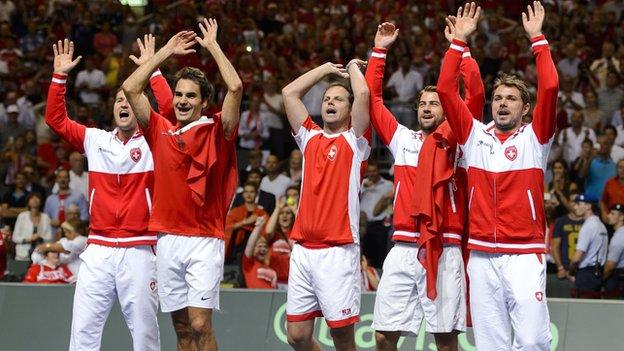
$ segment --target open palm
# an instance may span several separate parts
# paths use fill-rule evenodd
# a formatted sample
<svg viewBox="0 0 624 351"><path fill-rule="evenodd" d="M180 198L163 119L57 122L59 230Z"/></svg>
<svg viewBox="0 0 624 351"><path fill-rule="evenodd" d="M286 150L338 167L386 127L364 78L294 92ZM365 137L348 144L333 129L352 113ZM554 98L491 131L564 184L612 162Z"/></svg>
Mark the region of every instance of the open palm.
<svg viewBox="0 0 624 351"><path fill-rule="evenodd" d="M473 2L458 9L457 15L455 19L455 23L452 23L451 19L447 17L446 22L452 32L453 30L456 38L465 42L471 34L476 31L480 14L481 9Z"/></svg>
<svg viewBox="0 0 624 351"><path fill-rule="evenodd" d="M375 43L375 47L382 48L387 48L391 46L395 41L398 35L399 30L395 26L395 25L389 22L385 22L378 26L374 41Z"/></svg>
<svg viewBox="0 0 624 351"><path fill-rule="evenodd" d="M195 45L195 40L196 34L192 31L181 31L175 35L168 41L167 46L171 49L173 54L178 55L184 55L195 52L195 50L190 48Z"/></svg>
<svg viewBox="0 0 624 351"><path fill-rule="evenodd" d="M532 8L529 4L527 7L527 11L522 13L522 18L523 26L528 36L531 38L542 34L541 31L545 16L545 10L542 4L538 1L534 1Z"/></svg>
<svg viewBox="0 0 624 351"><path fill-rule="evenodd" d="M137 44L139 49L140 55L138 58L134 55L132 55L129 57L133 62L139 66L148 61L154 55L155 51L155 38L151 33L146 35L145 34L142 42L140 38L137 38Z"/></svg>
<svg viewBox="0 0 624 351"><path fill-rule="evenodd" d="M217 43L217 39L218 25L216 20L211 18L209 19L204 18L202 22L199 23L199 27L202 33L203 37L196 37L195 39L201 46L206 48L209 45Z"/></svg>
<svg viewBox="0 0 624 351"><path fill-rule="evenodd" d="M73 60L74 46L72 41L66 39L63 41L59 40L56 44L53 44L54 60L54 72L66 74L72 70L81 60L82 56L80 56Z"/></svg>

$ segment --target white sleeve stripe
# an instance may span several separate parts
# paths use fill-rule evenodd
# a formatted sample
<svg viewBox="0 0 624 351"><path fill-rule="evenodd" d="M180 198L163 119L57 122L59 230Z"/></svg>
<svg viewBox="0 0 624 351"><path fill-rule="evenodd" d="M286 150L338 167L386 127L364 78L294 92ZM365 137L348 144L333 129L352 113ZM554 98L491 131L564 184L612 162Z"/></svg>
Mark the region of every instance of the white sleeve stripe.
<svg viewBox="0 0 624 351"><path fill-rule="evenodd" d="M64 84L66 83L66 79L64 79L52 78L52 82L55 83L60 84Z"/></svg>
<svg viewBox="0 0 624 351"><path fill-rule="evenodd" d="M536 42L532 43L532 47L534 47L542 45L548 45L548 41L544 39L540 40Z"/></svg>
<svg viewBox="0 0 624 351"><path fill-rule="evenodd" d="M381 58L385 58L386 56L386 54L385 53L373 52L372 51L371 57Z"/></svg>
<svg viewBox="0 0 624 351"><path fill-rule="evenodd" d="M450 45L450 49L451 49L462 52L463 54L464 50L464 47L454 44L452 44Z"/></svg>
<svg viewBox="0 0 624 351"><path fill-rule="evenodd" d="M470 52L465 52L462 54L462 58L471 57L471 56Z"/></svg>
<svg viewBox="0 0 624 351"><path fill-rule="evenodd" d="M159 75L162 75L161 71L158 69L155 71L154 71L150 78L150 79L155 77Z"/></svg>

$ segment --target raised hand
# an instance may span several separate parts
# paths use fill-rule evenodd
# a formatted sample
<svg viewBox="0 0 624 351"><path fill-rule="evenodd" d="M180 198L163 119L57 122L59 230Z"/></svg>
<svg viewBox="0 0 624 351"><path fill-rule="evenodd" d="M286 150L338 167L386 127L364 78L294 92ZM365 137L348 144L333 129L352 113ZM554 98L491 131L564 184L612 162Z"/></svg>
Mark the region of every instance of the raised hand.
<svg viewBox="0 0 624 351"><path fill-rule="evenodd" d="M140 56L138 59L134 54L129 57L136 65L140 65L146 62L154 55L155 51L155 37L151 34L145 34L142 42L140 38L137 38L137 44L140 52Z"/></svg>
<svg viewBox="0 0 624 351"><path fill-rule="evenodd" d="M74 47L74 43L66 39L63 41L59 40L56 44L53 44L54 60L53 64L55 73L59 73L66 74L72 70L81 60L82 56L80 56L73 60Z"/></svg>
<svg viewBox="0 0 624 351"><path fill-rule="evenodd" d="M481 8L477 6L473 1L472 3L466 4L464 8L460 7L458 10L455 22L454 24L448 16L445 20L450 31L454 31L456 39L466 42L468 38L477 28L478 21L480 16Z"/></svg>
<svg viewBox="0 0 624 351"><path fill-rule="evenodd" d="M395 25L389 22L385 22L379 25L375 36L374 43L375 47L387 49L393 44L398 36L399 30L395 26Z"/></svg>
<svg viewBox="0 0 624 351"><path fill-rule="evenodd" d="M171 50L173 54L178 55L184 55L195 52L195 50L190 48L195 45L195 40L196 36L195 32L191 31L181 31L175 35L167 42L166 46Z"/></svg>
<svg viewBox="0 0 624 351"><path fill-rule="evenodd" d="M349 76L345 67L344 68L342 64L335 64L330 62L326 62L323 66L325 70L325 75L335 75L344 78L349 78Z"/></svg>
<svg viewBox="0 0 624 351"><path fill-rule="evenodd" d="M198 23L203 36L202 38L196 37L195 39L202 47L206 48L210 45L217 44L217 37L218 25L216 20L211 18L209 19L204 18L202 22Z"/></svg>
<svg viewBox="0 0 624 351"><path fill-rule="evenodd" d="M444 32L445 37L450 44L455 37L455 29L454 24L452 27L447 25ZM456 16L448 16L447 15L446 20L448 20L452 23L455 24L456 20Z"/></svg>
<svg viewBox="0 0 624 351"><path fill-rule="evenodd" d="M542 34L541 31L545 16L545 9L539 1L534 1L533 6L529 5L527 7L527 11L522 13L522 22L525 30L529 38L533 38Z"/></svg>

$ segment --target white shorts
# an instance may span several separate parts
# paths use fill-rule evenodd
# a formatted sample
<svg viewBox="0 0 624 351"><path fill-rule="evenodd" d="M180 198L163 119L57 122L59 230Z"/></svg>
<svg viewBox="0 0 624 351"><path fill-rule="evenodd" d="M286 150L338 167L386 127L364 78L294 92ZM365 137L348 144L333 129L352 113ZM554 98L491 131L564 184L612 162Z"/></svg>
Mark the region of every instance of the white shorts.
<svg viewBox="0 0 624 351"><path fill-rule="evenodd" d="M546 298L546 271L545 254L494 254L475 251L471 251L467 269L470 280L470 304L476 347L479 351L502 350L549 351L551 338L549 313ZM511 331L513 327L514 339L512 343Z"/></svg>
<svg viewBox="0 0 624 351"><path fill-rule="evenodd" d="M158 292L162 312L172 312L187 307L196 307L210 309L219 309L219 287L223 275L224 259L224 241L218 238L210 237L194 237L170 234L161 234L158 239L157 246L157 262Z"/></svg>
<svg viewBox="0 0 624 351"><path fill-rule="evenodd" d="M73 304L73 313L69 351L99 350L104 326L114 302L119 299L123 316L129 328L133 342L132 348L128 346L124 349L145 350L160 350L159 329L157 319L158 302L156 282L156 256L152 246L122 247L112 247L90 244L80 256L82 263L78 275Z"/></svg>
<svg viewBox="0 0 624 351"><path fill-rule="evenodd" d="M330 328L339 328L354 324L359 321L359 317L361 293L360 252L358 244L352 244L320 249L308 249L296 243L291 251L287 301L287 322L299 322L319 317L324 316Z"/></svg>
<svg viewBox="0 0 624 351"><path fill-rule="evenodd" d="M387 256L383 266L383 271L376 295L372 328L378 331L399 331L406 336L414 336L418 333L423 317L426 323L426 331L432 333L448 333L454 330L466 331L466 283L461 248L457 246L445 246L440 257L437 278L437 298L432 301L427 296L426 271L417 258L418 248L416 244L396 243Z"/></svg>

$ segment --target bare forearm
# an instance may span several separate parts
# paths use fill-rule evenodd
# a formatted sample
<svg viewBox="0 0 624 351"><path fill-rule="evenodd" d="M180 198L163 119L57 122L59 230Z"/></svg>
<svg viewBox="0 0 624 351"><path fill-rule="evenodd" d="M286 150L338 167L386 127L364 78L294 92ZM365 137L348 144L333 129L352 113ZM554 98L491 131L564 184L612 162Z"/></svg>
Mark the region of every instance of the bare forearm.
<svg viewBox="0 0 624 351"><path fill-rule="evenodd" d="M228 90L233 92L238 91L242 91L242 82L235 69L231 63L225 55L218 44L214 43L215 44L208 44L206 48L215 60L219 69L219 71L225 83Z"/></svg>
<svg viewBox="0 0 624 351"><path fill-rule="evenodd" d="M354 96L352 124L357 136L361 136L369 126L370 120L369 108L370 94L369 89L366 83L364 76L356 64L351 64L348 70L350 81Z"/></svg>
<svg viewBox="0 0 624 351"><path fill-rule="evenodd" d="M321 65L307 72L300 76L285 87L282 91L285 100L284 103L286 103L286 98L295 98L300 99L307 93L309 89L313 86L319 81L328 73L325 65Z"/></svg>
<svg viewBox="0 0 624 351"><path fill-rule="evenodd" d="M245 256L249 258L253 257L253 254L254 248L259 237L262 226L255 226L255 227L249 237L248 240L245 250Z"/></svg>

